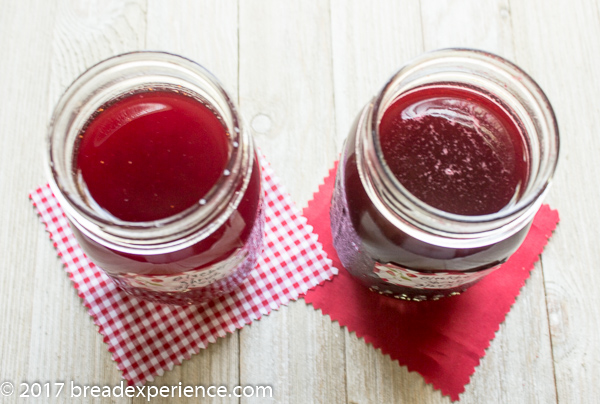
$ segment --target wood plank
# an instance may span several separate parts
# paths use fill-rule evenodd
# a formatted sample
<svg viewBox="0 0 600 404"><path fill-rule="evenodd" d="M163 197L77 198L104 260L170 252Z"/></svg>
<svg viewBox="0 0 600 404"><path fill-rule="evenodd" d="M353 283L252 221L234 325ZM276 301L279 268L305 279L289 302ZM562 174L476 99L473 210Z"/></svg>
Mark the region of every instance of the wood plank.
<svg viewBox="0 0 600 404"><path fill-rule="evenodd" d="M237 0L232 0L215 2L208 0L189 2L169 2L150 0L148 4L147 37L147 49L160 50L179 54L193 60L210 70L223 84L233 98L237 100L238 61ZM180 382L184 385L220 386L225 384L230 390L239 384L239 339L238 332L218 340L199 353L149 384L157 386L173 386ZM218 402L238 403L238 399L234 397L227 397ZM172 398L155 398L152 402L172 402ZM198 402L213 402L213 397L194 399ZM132 401L141 403L146 400L140 398Z"/></svg>
<svg viewBox="0 0 600 404"><path fill-rule="evenodd" d="M363 1L355 1L332 0L332 55L334 70L333 78L337 125L336 138L337 153L341 152L343 142L355 118L362 109L387 81L404 63L422 53L423 49L421 30L420 9L418 1L402 2L392 2L381 0L370 2L367 7Z"/></svg>
<svg viewBox="0 0 600 404"><path fill-rule="evenodd" d="M466 392L461 395L461 402L470 403L531 403L535 402L546 403L557 402L554 375L552 367L552 356L544 294L543 272L540 263L538 263L500 328L472 378L470 384L466 386Z"/></svg>
<svg viewBox="0 0 600 404"><path fill-rule="evenodd" d="M208 0L180 2L167 2L160 0L148 0L148 15L146 48L174 53L189 58L202 65L214 74L222 83L228 92L237 100L238 68L238 0L227 0L215 2Z"/></svg>
<svg viewBox="0 0 600 404"><path fill-rule="evenodd" d="M115 0L105 1L80 2L68 0L62 0L57 7L58 17L55 24L52 40L53 60L51 66L50 97L50 107L53 108L60 95L73 80L86 69L104 59L121 53L135 51L145 48L146 34L146 0L135 0L119 1Z"/></svg>
<svg viewBox="0 0 600 404"><path fill-rule="evenodd" d="M324 1L253 1L240 1L240 100L242 113L255 133L255 139L294 199L300 206L304 205L317 188L319 179L324 177L337 152L334 136L335 128L331 62L329 2ZM243 398L240 402L317 403L345 402L343 335L338 327L301 301L283 308L240 332L240 380L242 385L272 384L274 394L273 400Z"/></svg>
<svg viewBox="0 0 600 404"><path fill-rule="evenodd" d="M29 345L27 380L70 381L80 384L98 385L115 384L121 381L121 376L86 310L77 296L45 234L40 230L40 224L36 223L28 234L36 235L39 241L33 263L33 290L35 295L30 323L32 337ZM45 38L41 34L38 38L45 40L46 51L52 58L43 64L43 69L51 74L44 74L44 92L48 91L47 104L39 110L48 111L48 115L42 114L47 124L50 112L67 85L86 68L109 56L143 47L145 40L145 0L122 2L117 1L86 3L74 1L63 1L46 11L40 10L39 18L43 20L46 13L54 16L52 30ZM38 141L22 143L39 152L35 157L41 156L43 131L39 130ZM44 173L40 162L32 165L31 172ZM66 392L60 396L62 402L70 401ZM38 2L27 11L37 13ZM31 216L31 209L26 212Z"/></svg>
<svg viewBox="0 0 600 404"><path fill-rule="evenodd" d="M493 52L509 59L513 59L513 38L510 15L510 6L508 0L484 0L473 2L462 0L444 0L440 1L426 0L421 0L421 14L423 29L423 35L424 47L426 51L451 47L459 47L476 48Z"/></svg>
<svg viewBox="0 0 600 404"><path fill-rule="evenodd" d="M331 77L331 38L328 2L306 1L280 2L272 0L240 1L240 107L249 127L253 130L255 139L281 179L287 190L299 206L304 206L316 190L320 179L326 175L337 151L334 140L335 126Z"/></svg>
<svg viewBox="0 0 600 404"><path fill-rule="evenodd" d="M54 324L59 323L62 315L46 298L54 283L68 283L61 275L53 249L33 212L27 197L28 192L40 182L44 180L41 159L44 149L44 139L47 123L47 98L48 74L47 68L51 58L51 51L47 41L52 35L52 28L55 14L51 4L42 4L36 10L31 1L6 2L0 6L0 46L6 58L0 65L0 92L3 96L0 111L0 218L0 269L0 340L1 382L9 381L19 388L19 383L34 379L29 379L42 362L52 362L61 355L56 348L48 349L44 334L51 328L52 333L59 334L60 330L51 327L41 328L32 322L38 305L44 303L49 307L47 316L54 319ZM44 290L36 289L37 278L42 268L37 261L45 257L45 267L53 270L54 281ZM38 347L39 352L50 351L32 362L30 358L31 344ZM52 377L52 373L37 373L34 377L41 380ZM1 401L11 403L21 401L16 394Z"/></svg>
<svg viewBox="0 0 600 404"><path fill-rule="evenodd" d="M188 386L203 386L206 390L210 386L226 386L228 392L232 392L233 388L239 384L239 343L237 333L223 338L219 338L216 342L184 362L170 371L165 372L162 376L156 377L154 381L148 382L145 386L177 386L180 382L183 387ZM215 401L214 397L200 395L192 399L194 403L210 403ZM152 399L152 403L170 403L178 399L171 397L157 397ZM238 403L239 399L235 397L218 398L219 403ZM140 397L131 399L133 403L140 403L148 402L147 398Z"/></svg>
<svg viewBox="0 0 600 404"><path fill-rule="evenodd" d="M600 340L597 333L600 328L600 299L597 294L600 287L600 250L597 246L597 226L600 221L598 206L600 191L597 182L600 172L597 155L600 150L600 140L597 129L600 124L600 108L595 101L600 91L600 80L597 67L600 62L600 9L595 1L557 1L550 7L543 1L511 2L513 19L515 23L515 36L518 40L516 59L539 82L553 104L561 133L561 157L549 201L560 212L561 221L542 258L544 270L558 397L561 402L595 403L600 395L600 361Z"/></svg>

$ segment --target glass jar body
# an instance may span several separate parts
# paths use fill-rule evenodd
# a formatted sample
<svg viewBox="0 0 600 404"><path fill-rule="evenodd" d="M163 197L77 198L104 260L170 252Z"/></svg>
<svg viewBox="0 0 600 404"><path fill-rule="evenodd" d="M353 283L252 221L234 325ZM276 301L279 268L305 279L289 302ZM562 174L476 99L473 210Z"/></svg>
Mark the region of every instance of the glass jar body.
<svg viewBox="0 0 600 404"><path fill-rule="evenodd" d="M123 252L89 235L83 227L67 216L76 239L89 258L97 265L124 291L131 295L149 300L168 304L187 305L205 302L232 291L244 281L251 270L255 267L263 247L264 223L264 210L260 168L256 155L253 160L251 179L240 203L226 220L207 237L191 245L164 252L147 251Z"/></svg>
<svg viewBox="0 0 600 404"><path fill-rule="evenodd" d="M364 285L382 294L404 300L436 300L442 297L459 294L494 270L502 263L520 246L530 226L530 222L519 231L507 238L494 244L475 248L443 247L423 241L404 232L385 217L370 198L361 180L357 164L356 137L361 135L355 124L346 141L338 167L330 214L334 247L344 267Z"/></svg>
<svg viewBox="0 0 600 404"><path fill-rule="evenodd" d="M493 70L509 69L523 73L515 66L495 56L468 50L443 50L426 55L400 70L371 102L367 104L354 123L346 140L338 167L330 214L334 246L343 265L361 283L379 293L404 300L436 300L445 296L459 294L499 267L521 244L541 203L555 167L558 151L558 134L552 110L541 90L533 83L533 88L540 91L530 98L531 88L511 87L510 78ZM523 130L530 165L529 182L520 196L512 205L493 215L467 217L440 211L420 201L404 188L391 173L383 157L379 140L378 125L387 107L406 92L439 83L461 86L472 89L488 78L493 83L484 85L480 91L507 108ZM494 93L495 88L509 88L510 95ZM492 56L499 67L484 66ZM469 66L471 56L477 66Z"/></svg>
<svg viewBox="0 0 600 404"><path fill-rule="evenodd" d="M55 110L48 137L50 184L70 223L74 234L86 255L127 293L162 303L185 305L200 303L229 292L240 285L256 264L262 248L264 217L261 170L252 139L244 129L234 103L214 76L197 64L179 56L158 52L137 52L117 56L97 64L81 75L62 96ZM151 216L152 220L128 221L113 215L95 200L78 165L78 154L96 117L112 108L117 121L97 126L104 131L86 143L96 147L109 139L122 138L123 134L117 130L142 116L156 116L157 112L174 110L167 104L158 104L157 90L161 96L195 99L198 110L186 110L185 116L194 116L194 125L204 125L201 116L211 115L211 124L217 123L219 138L224 150L223 171L216 171L216 181L200 199L183 207L173 214ZM166 152L162 147L154 148L158 161L148 158L147 150L143 152L149 166L138 175L143 184L153 172L161 173L160 181L150 178L149 184L171 182L163 174L163 167L176 166L182 158L167 154L172 136L193 141L191 129L189 135L162 123L166 130L159 140L166 145ZM114 156L123 156L125 167L142 153L135 148L114 148ZM132 105L133 116L113 107L123 105L121 99ZM192 192L199 184L189 181L177 193ZM161 192L153 194L157 199L146 206L160 206ZM128 175L119 167L115 177ZM180 184L182 173L172 169ZM152 102L142 93L152 92ZM190 153L183 147L183 156ZM160 115L163 120L172 115ZM106 162L100 159L103 168Z"/></svg>

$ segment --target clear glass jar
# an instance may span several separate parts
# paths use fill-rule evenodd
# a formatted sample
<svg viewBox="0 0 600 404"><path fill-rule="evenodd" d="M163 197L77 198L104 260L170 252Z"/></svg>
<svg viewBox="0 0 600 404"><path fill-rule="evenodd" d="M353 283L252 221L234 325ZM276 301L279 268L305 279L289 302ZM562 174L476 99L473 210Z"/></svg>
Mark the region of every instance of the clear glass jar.
<svg viewBox="0 0 600 404"><path fill-rule="evenodd" d="M158 302L185 305L200 303L231 291L243 281L255 265L262 249L264 222L263 196L260 168L251 136L244 128L234 102L214 76L201 66L180 56L159 52L134 52L110 58L92 67L75 80L58 102L49 128L48 147L50 186L65 212L79 244L90 259L107 273L121 289L133 295ZM90 194L78 167L78 154L86 131L95 120L122 100L135 96L146 97L151 92L180 98L189 97L197 102L198 108L211 111L223 134L223 170L216 173L216 182L201 199L175 214L141 221L121 219L103 210ZM197 184L185 183L185 189L193 189ZM125 117L130 121L138 118L130 114ZM115 147L115 153L123 153L123 148ZM94 146L104 141L97 140Z"/></svg>
<svg viewBox="0 0 600 404"><path fill-rule="evenodd" d="M497 268L520 246L547 191L557 163L559 147L557 123L549 101L535 82L518 67L500 57L485 52L465 49L445 49L424 54L399 70L364 108L357 118L345 143L338 169L330 214L334 245L344 267L363 284L382 294L405 300L436 300L444 296L458 294ZM407 189L394 174L384 156L380 136L380 125L387 110L404 96L426 89L430 92L437 88L448 88L472 93L503 110L519 131L527 161L527 179L509 203L498 211L481 215L456 214L436 208L422 201Z"/></svg>

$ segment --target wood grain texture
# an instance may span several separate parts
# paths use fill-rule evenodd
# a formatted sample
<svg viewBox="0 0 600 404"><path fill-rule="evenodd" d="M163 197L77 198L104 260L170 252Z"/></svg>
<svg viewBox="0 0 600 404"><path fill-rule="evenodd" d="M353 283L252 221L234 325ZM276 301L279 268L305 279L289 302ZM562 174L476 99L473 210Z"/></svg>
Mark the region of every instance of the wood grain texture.
<svg viewBox="0 0 600 404"><path fill-rule="evenodd" d="M60 95L73 80L86 69L104 59L121 53L144 49L146 37L146 0L129 0L123 1L115 0L82 2L73 0L62 0L56 3L56 17L52 38L52 46L53 56L50 71L50 107L54 106Z"/></svg>
<svg viewBox="0 0 600 404"><path fill-rule="evenodd" d="M560 225L460 399L466 403L595 403L600 395L600 299L600 250L596 246L600 213L598 209L600 166L600 106L594 102L600 92L600 6L595 1L435 0L386 1L292 0L163 1L159 0L89 1L62 0L57 2L0 0L0 49L5 57L0 65L0 203L0 363L0 381L73 381L78 384L115 385L122 377L65 273L45 232L27 200L27 192L44 182L44 137L50 114L61 92L86 68L109 56L132 50L155 49L182 54L204 65L218 77L238 101L247 126L297 204L304 206L337 156L354 117L400 65L424 51L451 46L477 47L500 54L519 64L540 83L555 107L561 133L561 161L548 201L561 212ZM300 300L219 341L150 383L154 385L272 385L273 399L231 398L216 401L232 403L449 403L449 399L425 383L420 375L411 373ZM126 398L89 401L104 403L141 403L147 400ZM15 396L0 402L22 402ZM163 399L152 402L177 402L186 400ZM71 402L65 394L57 402Z"/></svg>
<svg viewBox="0 0 600 404"><path fill-rule="evenodd" d="M517 48L516 59L541 85L551 101L557 116L561 137L561 158L549 202L560 210L561 222L543 257L543 263L558 399L562 402L593 403L600 397L600 340L597 336L600 325L600 299L597 294L600 287L600 250L597 246L600 192L597 179L600 174L600 167L597 156L600 149L598 130L600 123L600 106L595 101L600 90L600 79L597 69L600 52L600 12L597 2L589 1L568 2L558 0L551 8L538 1L523 3L511 2ZM531 18L540 6L545 10L543 19ZM562 27L571 27L567 33Z"/></svg>
<svg viewBox="0 0 600 404"><path fill-rule="evenodd" d="M55 255L46 235L40 231L39 221L28 204L27 195L30 188L43 179L41 159L47 116L47 103L48 65L52 54L45 39L51 37L54 19L54 11L51 6L43 8L44 13L29 15L31 1L4 3L0 8L0 48L5 55L13 55L10 63L0 63L0 93L4 96L0 108L0 245L0 297L0 342L0 380L18 382L36 369L42 361L55 362L59 353L46 345L48 330L33 322L37 309L33 302L38 300L50 305L49 301L37 296L33 283L41 267L37 262L40 257L46 257L55 263ZM31 360L32 346L48 352L33 362ZM54 290L67 283L64 278L49 285ZM49 372L38 372L35 377L42 378L52 376ZM57 313L53 318L58 323L61 316ZM52 333L60 333L59 329Z"/></svg>
<svg viewBox="0 0 600 404"><path fill-rule="evenodd" d="M149 0L148 5L147 37L146 46L147 50L159 50L178 54L189 58L202 65L215 75L234 99L237 99L238 75L238 0L213 1L208 0L185 2L170 2L159 0Z"/></svg>
<svg viewBox="0 0 600 404"><path fill-rule="evenodd" d="M286 189L299 206L303 206L317 189L318 181L326 175L337 152L332 134L336 132L332 85L331 52L331 36L328 1L300 1L252 0L240 2L239 26L240 44L240 108L248 124L253 130L256 141L285 185ZM262 116L267 117L269 124L260 124Z"/></svg>
<svg viewBox="0 0 600 404"><path fill-rule="evenodd" d="M272 1L253 1L240 1L239 21L240 49L240 107L254 133L256 141L295 201L302 207L317 188L318 179L325 176L336 155L334 138L335 126L332 84L330 19L328 2L318 0ZM273 402L290 403L320 403L343 402L345 398L343 335L336 325L301 302L294 302L240 332L240 384L272 384L274 392ZM270 401L263 399L241 399L243 403Z"/></svg>
<svg viewBox="0 0 600 404"><path fill-rule="evenodd" d="M421 15L423 30L423 37L424 47L426 51L443 48L454 47L460 47L475 48L489 51L510 59L513 59L513 38L508 0L483 0L475 2L464 0L421 0Z"/></svg>
<svg viewBox="0 0 600 404"><path fill-rule="evenodd" d="M332 28L332 46L334 73L333 77L337 127L336 138L337 152L341 151L343 142L356 116L385 83L404 63L423 52L419 2L402 3L378 0L367 6L361 1L332 0L331 10Z"/></svg>

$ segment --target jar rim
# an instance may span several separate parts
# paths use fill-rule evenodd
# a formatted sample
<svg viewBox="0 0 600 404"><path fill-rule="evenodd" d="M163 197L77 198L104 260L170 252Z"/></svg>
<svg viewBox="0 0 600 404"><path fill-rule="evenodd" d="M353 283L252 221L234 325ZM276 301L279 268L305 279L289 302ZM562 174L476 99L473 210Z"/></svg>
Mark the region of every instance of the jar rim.
<svg viewBox="0 0 600 404"><path fill-rule="evenodd" d="M384 186L388 188L386 192L397 192L392 202L393 208L401 212L394 212L406 219L406 213L410 212L412 222L425 226L438 235L450 237L473 238L481 238L483 242L502 227L512 223L515 232L524 226L541 205L544 196L548 189L557 165L560 146L558 127L553 109L546 95L533 78L513 63L499 56L485 51L465 48L448 48L428 52L414 59L405 65L389 79L373 100L367 113L367 133L370 137L365 148L373 147L374 159L368 162L383 176ZM426 204L405 188L392 172L384 159L379 139L379 125L390 98L390 94L394 92L401 81L408 78L420 69L429 68L443 64L455 63L458 67L471 65L482 66L517 86L520 91L527 95L527 100L533 102L535 109L543 119L543 129L550 145L545 151L547 155L543 166L537 176L534 186L513 204L497 212L484 215L464 215L447 212ZM398 98L401 92L396 94L392 101ZM479 78L485 80L492 78Z"/></svg>
<svg viewBox="0 0 600 404"><path fill-rule="evenodd" d="M219 80L203 66L185 57L171 53L158 51L136 51L113 56L97 63L81 73L65 91L57 103L49 126L47 138L48 151L47 155L51 188L68 216L80 230L93 239L120 251L151 249L153 253L164 253L163 249L180 248L182 243L192 244L209 235L227 219L241 200L250 178L250 172L242 172L241 167L248 164L254 154L253 143L243 125L235 103ZM74 185L73 171L60 166L61 149L60 137L81 129L81 121L88 122L90 115L76 121L75 116L80 114L86 103L96 105L112 91L118 88L110 99L114 99L132 90L135 83L144 85L138 88L142 92L144 86L157 84L159 79L167 80L169 73L174 75L173 81L184 84L190 79L189 86L183 86L184 90L192 92L203 84L210 94L209 104L216 100L230 119L222 119L231 145L225 170L210 190L199 202L180 212L158 220L134 222L111 217L107 218L86 204ZM241 192L237 192L232 176L243 175ZM123 84L125 79L121 75L127 75L127 84ZM97 91L98 95L94 96L88 91ZM193 242L188 236L193 235Z"/></svg>

